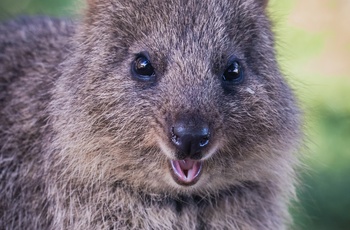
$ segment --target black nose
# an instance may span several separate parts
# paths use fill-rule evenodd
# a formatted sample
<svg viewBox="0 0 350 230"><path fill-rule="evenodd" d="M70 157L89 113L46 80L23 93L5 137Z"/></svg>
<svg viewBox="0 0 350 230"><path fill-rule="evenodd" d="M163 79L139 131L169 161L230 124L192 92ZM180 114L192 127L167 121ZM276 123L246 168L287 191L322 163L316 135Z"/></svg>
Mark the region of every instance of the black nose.
<svg viewBox="0 0 350 230"><path fill-rule="evenodd" d="M179 119L177 119L172 128L171 133L171 139L174 145L175 145L179 152L177 157L184 159L187 158L199 159L202 155L202 149L206 147L209 143L210 132L209 131L209 125L201 119L189 116Z"/></svg>

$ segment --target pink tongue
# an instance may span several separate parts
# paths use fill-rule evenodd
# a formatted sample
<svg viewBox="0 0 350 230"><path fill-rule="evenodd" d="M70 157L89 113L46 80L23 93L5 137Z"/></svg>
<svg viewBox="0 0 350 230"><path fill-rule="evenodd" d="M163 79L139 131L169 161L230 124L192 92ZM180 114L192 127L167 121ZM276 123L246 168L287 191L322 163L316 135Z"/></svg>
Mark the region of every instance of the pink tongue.
<svg viewBox="0 0 350 230"><path fill-rule="evenodd" d="M188 159L184 160L172 160L171 163L173 169L177 177L182 181L186 183L189 183L195 180L198 175L200 174L202 166L202 162L198 161L190 160L191 159Z"/></svg>
<svg viewBox="0 0 350 230"><path fill-rule="evenodd" d="M182 170L188 170L192 169L195 163L195 161L191 160L181 160L180 159L179 164Z"/></svg>

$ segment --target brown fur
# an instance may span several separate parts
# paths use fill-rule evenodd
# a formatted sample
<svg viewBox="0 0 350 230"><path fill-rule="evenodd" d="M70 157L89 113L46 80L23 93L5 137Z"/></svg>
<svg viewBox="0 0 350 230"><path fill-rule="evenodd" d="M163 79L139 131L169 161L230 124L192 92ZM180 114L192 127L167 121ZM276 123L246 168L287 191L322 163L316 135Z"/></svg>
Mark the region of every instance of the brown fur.
<svg viewBox="0 0 350 230"><path fill-rule="evenodd" d="M284 229L290 221L287 208L290 200L294 195L296 156L299 139L299 113L292 93L280 73L275 59L274 42L264 7L267 1L251 0L224 0L220 1L198 0L145 1L135 0L90 0L86 15L76 27L72 22L46 18L17 20L0 25L0 229ZM194 186L180 186L170 176L168 161L176 156L168 136L169 124L181 114L190 114L204 118L213 130L211 144L204 161L203 174ZM219 77L231 54L239 57L244 66L245 81L229 92L224 90ZM130 75L130 66L137 53L147 51L156 70L157 81L153 83L136 81Z"/></svg>

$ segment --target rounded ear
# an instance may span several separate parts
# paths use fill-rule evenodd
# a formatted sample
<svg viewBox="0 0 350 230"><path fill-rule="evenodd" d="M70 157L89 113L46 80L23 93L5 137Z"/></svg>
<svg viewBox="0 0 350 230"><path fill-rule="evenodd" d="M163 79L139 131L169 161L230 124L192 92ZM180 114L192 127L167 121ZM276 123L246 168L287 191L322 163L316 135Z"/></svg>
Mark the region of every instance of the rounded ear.
<svg viewBox="0 0 350 230"><path fill-rule="evenodd" d="M85 0L87 8L86 8L88 15L88 17L95 17L92 15L95 15L97 11L98 3L103 1L101 0Z"/></svg>
<svg viewBox="0 0 350 230"><path fill-rule="evenodd" d="M265 9L267 6L269 1L267 0L260 0L262 3L262 5Z"/></svg>
<svg viewBox="0 0 350 230"><path fill-rule="evenodd" d="M246 3L247 1L247 5L252 4L259 7L260 8L264 10L266 9L268 4L269 0L245 0Z"/></svg>
<svg viewBox="0 0 350 230"><path fill-rule="evenodd" d="M261 8L262 7L265 9L267 7L269 0L256 0L256 1L260 6L261 4Z"/></svg>
<svg viewBox="0 0 350 230"><path fill-rule="evenodd" d="M89 7L93 7L95 5L96 1L97 0L86 0L87 4Z"/></svg>

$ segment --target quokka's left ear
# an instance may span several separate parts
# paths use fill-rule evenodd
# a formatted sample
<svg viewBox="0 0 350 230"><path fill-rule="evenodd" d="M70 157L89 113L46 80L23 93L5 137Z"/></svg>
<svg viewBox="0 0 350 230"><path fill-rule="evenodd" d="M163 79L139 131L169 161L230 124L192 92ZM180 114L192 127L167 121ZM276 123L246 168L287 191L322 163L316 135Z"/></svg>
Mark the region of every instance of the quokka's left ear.
<svg viewBox="0 0 350 230"><path fill-rule="evenodd" d="M258 6L260 8L264 10L266 9L268 4L269 0L244 0L240 2L242 2L243 4L243 1L245 6L250 5Z"/></svg>
<svg viewBox="0 0 350 230"><path fill-rule="evenodd" d="M256 2L264 8L266 8L268 4L269 0L255 0Z"/></svg>

